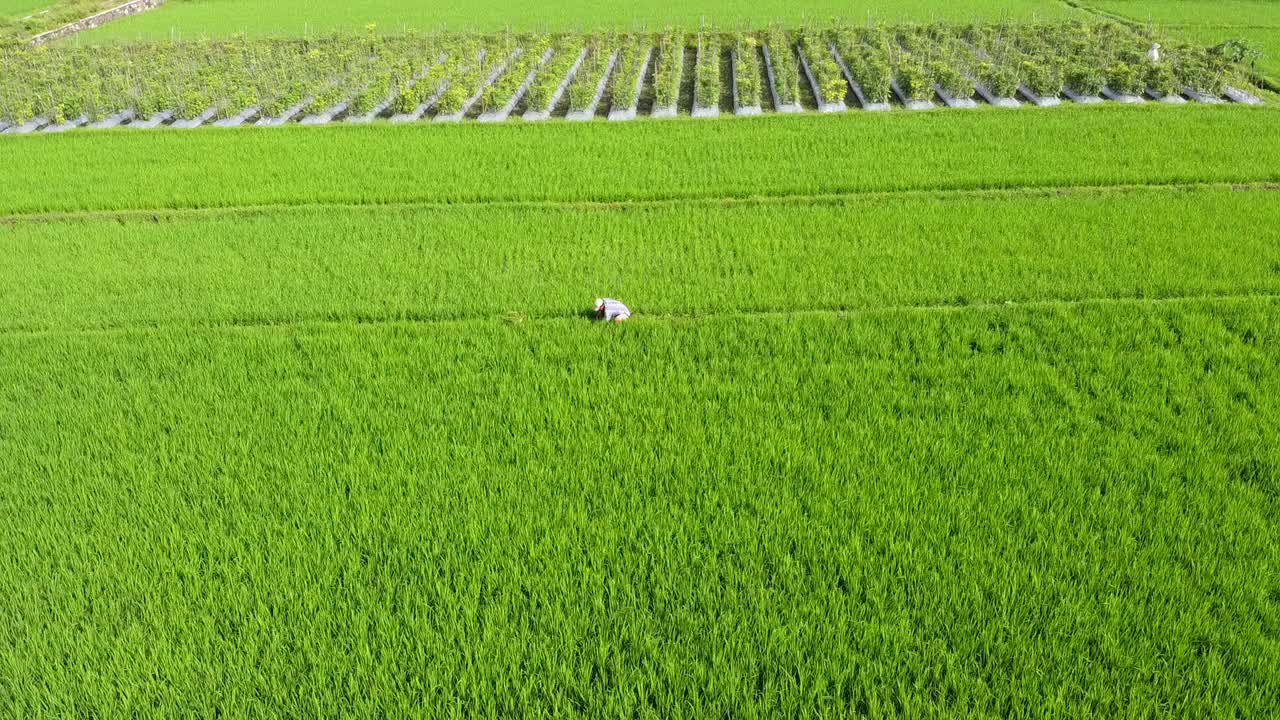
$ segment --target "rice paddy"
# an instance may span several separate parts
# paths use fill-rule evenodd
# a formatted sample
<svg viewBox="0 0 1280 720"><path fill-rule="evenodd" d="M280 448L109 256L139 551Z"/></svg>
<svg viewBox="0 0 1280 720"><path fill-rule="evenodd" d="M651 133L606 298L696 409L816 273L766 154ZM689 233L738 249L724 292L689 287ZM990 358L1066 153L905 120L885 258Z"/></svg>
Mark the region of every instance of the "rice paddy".
<svg viewBox="0 0 1280 720"><path fill-rule="evenodd" d="M1106 105L689 118L449 124L422 122L136 131L125 128L0 137L0 667L0 717L1170 718L1274 716L1280 693L1280 136L1275 95L1264 105ZM236 1L178 3L117 25L121 33L170 17L238 25ZM374 3L314 12L316 27L372 12L435 19L440 7L404 11ZM633 317L617 327L589 319L594 297L626 301ZM663 75L659 85L688 112L696 78ZM264 25L302 11L284 2L264 11ZM554 25L563 9L511 8ZM635 76L640 54L625 45L618 63Z"/></svg>

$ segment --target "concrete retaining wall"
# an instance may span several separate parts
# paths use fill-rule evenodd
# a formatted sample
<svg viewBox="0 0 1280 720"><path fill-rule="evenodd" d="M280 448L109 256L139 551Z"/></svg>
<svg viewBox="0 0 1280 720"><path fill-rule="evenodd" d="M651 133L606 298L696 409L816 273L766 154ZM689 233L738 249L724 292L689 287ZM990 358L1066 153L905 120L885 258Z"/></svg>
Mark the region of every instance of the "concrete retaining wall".
<svg viewBox="0 0 1280 720"><path fill-rule="evenodd" d="M31 45L39 45L83 31L99 27L111 21L148 11L156 8L164 4L165 0L132 0L123 4L58 28L35 36L31 41Z"/></svg>

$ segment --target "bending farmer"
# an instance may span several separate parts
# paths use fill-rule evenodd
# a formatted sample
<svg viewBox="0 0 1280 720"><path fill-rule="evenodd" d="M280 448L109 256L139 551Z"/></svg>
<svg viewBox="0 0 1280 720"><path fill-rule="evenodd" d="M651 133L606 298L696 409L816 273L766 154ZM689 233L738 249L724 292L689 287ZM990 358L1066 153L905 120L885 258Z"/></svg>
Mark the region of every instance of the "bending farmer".
<svg viewBox="0 0 1280 720"><path fill-rule="evenodd" d="M619 323L628 319L631 313L627 307L622 303L616 300L608 298L601 299L597 298L595 302L596 319Z"/></svg>

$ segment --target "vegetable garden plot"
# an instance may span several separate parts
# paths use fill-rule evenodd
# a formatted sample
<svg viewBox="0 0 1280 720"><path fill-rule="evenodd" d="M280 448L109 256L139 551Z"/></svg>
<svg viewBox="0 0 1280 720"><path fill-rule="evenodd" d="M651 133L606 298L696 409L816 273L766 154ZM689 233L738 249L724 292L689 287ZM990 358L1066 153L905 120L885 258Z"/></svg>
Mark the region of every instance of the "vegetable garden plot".
<svg viewBox="0 0 1280 720"><path fill-rule="evenodd" d="M406 105L414 110L428 98L414 96L422 92L420 88L431 86L433 93L439 82L438 73L434 85L429 79L433 72L439 73L445 62L466 52L466 48L455 48L451 51L443 51L427 64L425 58L415 55L399 62L385 61L372 72L368 82L356 92L350 103L348 121L362 123L371 122L396 106L398 101L404 100Z"/></svg>
<svg viewBox="0 0 1280 720"><path fill-rule="evenodd" d="M217 127L237 127L249 121L255 116L259 114L259 109L256 105L243 110L238 114L219 120L213 124ZM154 116L149 124L157 118ZM163 119L159 122L163 123Z"/></svg>
<svg viewBox="0 0 1280 720"><path fill-rule="evenodd" d="M143 119L136 118L128 124L128 127L139 129L153 129L162 125L172 119L175 111L169 110L155 113ZM256 113L256 108L251 110Z"/></svg>
<svg viewBox="0 0 1280 720"><path fill-rule="evenodd" d="M375 37L370 37L369 55L358 54L353 66L356 71L332 84L328 93L321 94L309 109L311 124L324 124L344 115L349 119L358 122L366 122L386 111L400 92L414 87L418 81L448 58L449 52L437 46L437 42L412 39L386 51L380 51L380 41Z"/></svg>
<svg viewBox="0 0 1280 720"><path fill-rule="evenodd" d="M978 62L975 73L980 85L978 90L985 98L1003 98L1006 106L1016 107L1015 94L1037 106L1046 107L1058 105L1063 91L1064 62L1057 56L1037 57L1020 47L1020 42L1035 47L1035 42L1027 43L1022 35L1023 28L1004 28L997 26L970 26L960 31L960 38L972 50Z"/></svg>
<svg viewBox="0 0 1280 720"><path fill-rule="evenodd" d="M731 76L733 84L733 102L735 114L746 116L759 115L763 113L761 87L762 71L759 51L760 43L752 34L738 33L735 38L734 46L731 52Z"/></svg>
<svg viewBox="0 0 1280 720"><path fill-rule="evenodd" d="M532 50L525 50L519 56L519 60L513 62L513 66L506 70L501 79L484 90L481 99L482 110L477 119L482 122L500 122L508 119L518 103L522 100L541 70L554 54L554 49L547 47L536 47Z"/></svg>
<svg viewBox="0 0 1280 720"><path fill-rule="evenodd" d="M483 65L489 52L486 48L468 45L461 48L456 48L448 53L447 60L431 68L427 73L393 101L391 107L394 113L390 118L392 123L410 122L420 119L437 104L447 90L474 67Z"/></svg>
<svg viewBox="0 0 1280 720"><path fill-rule="evenodd" d="M568 113L565 118L572 121L586 121L593 118L606 89L607 83L616 66L619 54L616 36L609 35L592 37L588 42L588 54L564 92L568 100Z"/></svg>
<svg viewBox="0 0 1280 720"><path fill-rule="evenodd" d="M817 32L806 31L801 34L801 41L797 48L802 69L814 95L820 112L841 112L848 109L845 100L849 87L839 66L835 61L828 40Z"/></svg>
<svg viewBox="0 0 1280 720"><path fill-rule="evenodd" d="M36 131L48 125L49 121L43 117L36 117L21 123L11 123L3 130L3 134L18 135L28 134Z"/></svg>
<svg viewBox="0 0 1280 720"><path fill-rule="evenodd" d="M642 36L630 36L620 51L620 57L617 71L614 75L614 83L608 119L614 121L624 121L636 118L643 84L653 53L649 38Z"/></svg>
<svg viewBox="0 0 1280 720"><path fill-rule="evenodd" d="M936 96L945 106L953 108L976 108L975 93L991 104L1017 106L1016 101L1010 101L1014 88L992 93L974 78L975 64L973 54L947 27L934 25L928 27L906 26L898 30L895 40L901 47L921 61L927 69L925 82L929 83Z"/></svg>
<svg viewBox="0 0 1280 720"><path fill-rule="evenodd" d="M926 55L912 52L899 33L890 33L887 38L876 38L876 45L887 48L894 74L891 83L892 91L902 105L912 110L930 110L935 107L934 100L937 94L936 66L930 64Z"/></svg>
<svg viewBox="0 0 1280 720"><path fill-rule="evenodd" d="M698 39L695 66L695 78L692 117L713 118L720 116L720 66L721 48L718 36L714 33L702 33Z"/></svg>
<svg viewBox="0 0 1280 720"><path fill-rule="evenodd" d="M508 68L519 61L524 54L523 49L506 44L504 46L485 54L483 60L469 66L452 79L435 104L436 113L433 122L460 122L480 103L486 91L507 73Z"/></svg>
<svg viewBox="0 0 1280 720"><path fill-rule="evenodd" d="M613 89L607 108L615 119L635 117L646 78L652 76L654 117L675 115L683 82L694 87L693 115L719 115L722 91L736 114L755 114L767 91L771 112L800 112L802 96L812 95L821 111L846 110L849 97L859 109L885 109L893 97L906 108L971 107L978 102L1017 108L1022 100L1049 107L1064 97L1080 102L1262 102L1231 46L1205 47L1112 23L1054 23L874 26L852 29L838 24L791 29L776 24L760 31L686 33L673 27L658 35L505 34L490 36L456 34L392 37L344 35L304 40L247 40L180 42L98 47L7 47L0 51L0 133L15 134L88 128L233 125L325 124L343 118L365 123L387 115L400 122L432 114L440 120L507 120L524 102L528 119L547 119L562 101L571 119L595 118L609 87ZM686 49L697 60L690 69L682 63Z"/></svg>
<svg viewBox="0 0 1280 720"><path fill-rule="evenodd" d="M870 111L887 111L891 109L890 102L892 91L892 68L882 54L866 43L866 39L850 32L836 32L831 47L833 56L850 86L852 94L861 108Z"/></svg>
<svg viewBox="0 0 1280 720"><path fill-rule="evenodd" d="M654 101L651 117L673 117L677 115L680 90L684 69L685 37L681 31L669 28L663 35L659 41L656 53L653 77Z"/></svg>
<svg viewBox="0 0 1280 720"><path fill-rule="evenodd" d="M803 111L799 101L800 91L800 72L795 61L795 56L791 50L792 38L789 32L778 26L772 26L766 31L763 49L763 55L773 107L779 113L795 113Z"/></svg>
<svg viewBox="0 0 1280 720"><path fill-rule="evenodd" d="M210 121L218 114L218 107L212 107L193 119L179 120L173 123L172 127L180 129L193 129L201 126L205 123ZM111 118L101 121L105 123L111 123ZM106 124L104 128L114 127L114 124Z"/></svg>
<svg viewBox="0 0 1280 720"><path fill-rule="evenodd" d="M80 116L60 123L51 124L41 128L41 132L50 133L57 133L81 127L87 124L89 120L87 115Z"/></svg>
<svg viewBox="0 0 1280 720"><path fill-rule="evenodd" d="M585 46L578 50L579 42L575 39L561 41L559 46L553 49L552 57L535 79L526 96L527 109L522 116L524 120L533 121L548 120L588 55L589 50Z"/></svg>

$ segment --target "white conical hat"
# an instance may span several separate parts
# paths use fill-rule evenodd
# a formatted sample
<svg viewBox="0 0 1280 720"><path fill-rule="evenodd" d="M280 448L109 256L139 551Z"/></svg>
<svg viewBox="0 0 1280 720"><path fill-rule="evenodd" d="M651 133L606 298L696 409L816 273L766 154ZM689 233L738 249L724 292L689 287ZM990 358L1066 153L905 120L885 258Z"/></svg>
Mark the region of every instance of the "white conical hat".
<svg viewBox="0 0 1280 720"><path fill-rule="evenodd" d="M604 299L600 298L596 298L595 302L595 306L597 309L603 306L605 303Z"/></svg>

